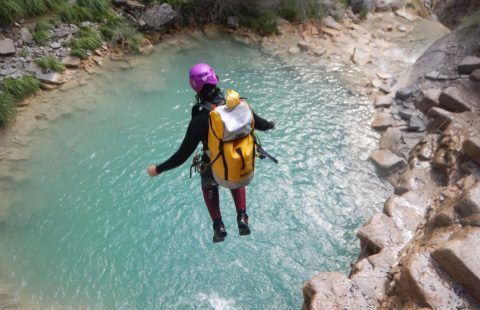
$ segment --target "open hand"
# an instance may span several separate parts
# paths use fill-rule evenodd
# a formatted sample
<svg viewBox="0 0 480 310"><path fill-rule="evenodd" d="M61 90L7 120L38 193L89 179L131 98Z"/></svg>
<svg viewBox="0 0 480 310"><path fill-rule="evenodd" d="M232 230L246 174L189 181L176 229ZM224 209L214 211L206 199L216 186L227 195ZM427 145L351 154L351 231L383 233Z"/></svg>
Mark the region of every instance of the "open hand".
<svg viewBox="0 0 480 310"><path fill-rule="evenodd" d="M153 177L158 175L156 168L156 166L155 165L151 165L147 167L147 171L150 176Z"/></svg>

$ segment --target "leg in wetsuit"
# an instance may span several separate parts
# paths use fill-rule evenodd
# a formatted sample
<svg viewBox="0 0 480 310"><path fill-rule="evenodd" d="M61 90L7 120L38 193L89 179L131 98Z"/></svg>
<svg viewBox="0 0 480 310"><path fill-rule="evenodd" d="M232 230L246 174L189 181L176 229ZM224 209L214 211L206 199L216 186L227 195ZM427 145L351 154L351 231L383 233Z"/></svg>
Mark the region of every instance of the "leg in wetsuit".
<svg viewBox="0 0 480 310"><path fill-rule="evenodd" d="M219 242L223 241L227 234L222 220L219 201L219 194L218 185L214 179L210 166L207 166L207 168L201 175L201 182L203 195L208 211L213 222L214 233L213 242ZM246 191L245 187L240 187L242 188L230 190L234 201L237 213L237 222L240 235L246 235L250 234L250 230L248 226L248 216L246 213Z"/></svg>

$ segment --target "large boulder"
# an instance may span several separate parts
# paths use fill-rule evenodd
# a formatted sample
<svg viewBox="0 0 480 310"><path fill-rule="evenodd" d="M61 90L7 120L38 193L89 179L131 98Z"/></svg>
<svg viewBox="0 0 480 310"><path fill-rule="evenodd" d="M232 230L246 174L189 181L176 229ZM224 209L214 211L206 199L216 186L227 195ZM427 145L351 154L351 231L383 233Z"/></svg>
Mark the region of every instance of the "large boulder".
<svg viewBox="0 0 480 310"><path fill-rule="evenodd" d="M402 272L400 280L401 293L410 297L414 297L415 303L427 306L432 309L476 309L475 305L469 300L462 295L462 290L457 289L455 283L449 279L447 275L435 265L428 252L418 252L408 257L407 261L403 263Z"/></svg>
<svg viewBox="0 0 480 310"><path fill-rule="evenodd" d="M374 0L350 0L350 3L353 13L357 14L363 11L374 11L376 7L376 1Z"/></svg>
<svg viewBox="0 0 480 310"><path fill-rule="evenodd" d="M374 164L381 174L388 174L396 170L405 166L405 161L401 158L389 150L379 150L373 152L370 157Z"/></svg>
<svg viewBox="0 0 480 310"><path fill-rule="evenodd" d="M399 231L391 218L382 213L377 213L370 218L357 232L357 236L361 241L362 248L368 250L367 253L377 253L387 247L400 244L401 238Z"/></svg>
<svg viewBox="0 0 480 310"><path fill-rule="evenodd" d="M158 31L163 31L167 30L170 26L174 24L175 21L178 16L176 11L167 3L161 4L156 4L147 8L143 14L142 19L144 23L146 28Z"/></svg>
<svg viewBox="0 0 480 310"><path fill-rule="evenodd" d="M303 291L304 302L302 309L306 310L335 309L368 309L370 308L357 285L355 285L343 274L336 272L322 272L311 279L304 284Z"/></svg>
<svg viewBox="0 0 480 310"><path fill-rule="evenodd" d="M465 229L455 234L439 248L431 254L444 270L458 283L465 287L469 294L480 303L480 228L472 228L468 229Z"/></svg>
<svg viewBox="0 0 480 310"><path fill-rule="evenodd" d="M0 40L0 56L4 56L13 55L16 51L16 49L13 40L9 39L3 39L5 40Z"/></svg>

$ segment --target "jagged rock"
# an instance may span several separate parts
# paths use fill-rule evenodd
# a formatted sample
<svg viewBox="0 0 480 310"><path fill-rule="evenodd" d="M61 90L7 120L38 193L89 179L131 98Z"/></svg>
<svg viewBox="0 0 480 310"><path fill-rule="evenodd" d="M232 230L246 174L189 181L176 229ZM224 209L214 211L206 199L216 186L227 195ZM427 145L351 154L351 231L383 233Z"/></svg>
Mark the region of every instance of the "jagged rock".
<svg viewBox="0 0 480 310"><path fill-rule="evenodd" d="M480 69L476 69L478 70L473 71L470 75L469 77L471 81L476 82L480 82Z"/></svg>
<svg viewBox="0 0 480 310"><path fill-rule="evenodd" d="M370 158L373 162L381 174L388 174L398 169L398 168L402 168L405 164L404 160L393 153L389 150L378 150L370 154Z"/></svg>
<svg viewBox="0 0 480 310"><path fill-rule="evenodd" d="M7 56L15 54L16 50L13 40L9 39L3 39L5 40L0 40L0 56Z"/></svg>
<svg viewBox="0 0 480 310"><path fill-rule="evenodd" d="M372 128L378 130L384 130L387 128L392 126L393 124L393 122L391 114L387 113L379 113L377 114L376 114L374 119L372 123Z"/></svg>
<svg viewBox="0 0 480 310"><path fill-rule="evenodd" d="M480 58L472 56L466 56L458 65L458 71L463 74L468 74L472 73L475 69L480 69Z"/></svg>
<svg viewBox="0 0 480 310"><path fill-rule="evenodd" d="M434 88L432 89L427 89L422 91L420 99L415 101L415 106L416 108L424 113L426 113L430 108L439 106L439 98L442 91L439 89Z"/></svg>
<svg viewBox="0 0 480 310"><path fill-rule="evenodd" d="M392 96L377 96L374 104L375 108L389 107L393 104L393 100Z"/></svg>
<svg viewBox="0 0 480 310"><path fill-rule="evenodd" d="M472 137L468 139L463 143L463 152L471 159L478 164L480 164L480 137Z"/></svg>
<svg viewBox="0 0 480 310"><path fill-rule="evenodd" d="M380 149L387 149L393 151L395 151L396 147L397 146L402 143L402 133L399 128L390 127L381 135L379 146L380 144Z"/></svg>
<svg viewBox="0 0 480 310"><path fill-rule="evenodd" d="M59 85L65 83L65 81L63 77L60 73L53 72L47 73L37 72L36 74L36 78L45 83L50 84Z"/></svg>
<svg viewBox="0 0 480 310"><path fill-rule="evenodd" d="M471 228L462 230L454 235L438 249L431 253L433 257L440 265L455 281L463 286L473 298L480 302L480 228Z"/></svg>
<svg viewBox="0 0 480 310"><path fill-rule="evenodd" d="M358 287L351 282L345 275L337 272L324 272L317 275L305 283L303 289L303 293L304 301L302 309L310 309L314 310L329 309L366 309L371 308L363 296Z"/></svg>
<svg viewBox="0 0 480 310"><path fill-rule="evenodd" d="M227 18L227 26L233 29L238 29L240 26L240 22L239 17L235 16L230 16L228 17Z"/></svg>
<svg viewBox="0 0 480 310"><path fill-rule="evenodd" d="M328 16L322 19L323 24L327 27L340 31L343 29L343 26L336 22L331 16Z"/></svg>
<svg viewBox="0 0 480 310"><path fill-rule="evenodd" d="M413 115L409 120L408 126L409 130L417 132L421 132L425 131L426 127L424 121L417 115Z"/></svg>
<svg viewBox="0 0 480 310"><path fill-rule="evenodd" d="M299 50L305 51L309 51L312 47L310 43L305 41L299 41L297 44L297 46L301 49Z"/></svg>
<svg viewBox="0 0 480 310"><path fill-rule="evenodd" d="M165 31L168 27L172 25L177 17L176 11L167 3L161 4L156 4L147 8L143 14L142 19L145 23L146 27L158 31Z"/></svg>
<svg viewBox="0 0 480 310"><path fill-rule="evenodd" d="M399 9L401 10L396 10L395 13L396 15L401 17L409 21L414 21L418 19L418 16L416 16L410 13L404 9Z"/></svg>
<svg viewBox="0 0 480 310"><path fill-rule="evenodd" d="M376 0L376 11L385 12L385 11L396 10L400 9L402 4L399 0Z"/></svg>
<svg viewBox="0 0 480 310"><path fill-rule="evenodd" d="M477 98L465 88L461 86L452 86L442 91L439 100L440 106L445 108L451 111L457 112L474 111L480 108L480 102L477 102L478 98Z"/></svg>
<svg viewBox="0 0 480 310"><path fill-rule="evenodd" d="M381 299L384 295L386 290L386 284L388 281L388 273L392 265L395 263L397 256L396 252L388 249L383 249L380 253L369 256L366 258L362 259L355 264L353 268L354 273L350 276L350 280L359 287L371 304L379 303Z"/></svg>
<svg viewBox="0 0 480 310"><path fill-rule="evenodd" d="M406 87L405 87L398 90L395 95L395 98L402 101L407 100L414 97L419 90L419 89L418 85L411 85Z"/></svg>
<svg viewBox="0 0 480 310"><path fill-rule="evenodd" d="M369 253L378 253L383 249L387 247L396 245L401 242L401 236L392 219L384 214L382 213L377 213L370 218L357 232L357 236L361 241L362 248L367 248Z"/></svg>
<svg viewBox="0 0 480 310"><path fill-rule="evenodd" d="M374 0L351 0L350 3L353 13L357 14L365 10L368 11L374 11L376 6L376 1Z"/></svg>
<svg viewBox="0 0 480 310"><path fill-rule="evenodd" d="M434 108L429 109L427 113L427 114L432 120L431 124L436 128L443 130L449 125L451 124L454 119L454 115L451 113L443 109L436 107L432 107Z"/></svg>
<svg viewBox="0 0 480 310"><path fill-rule="evenodd" d="M463 295L458 296L461 291L456 288L454 283L448 279L446 275L436 266L430 257L429 253L424 251L412 254L405 263L400 280L400 286L403 288L402 293L417 297L418 303L429 307L433 309L475 309L474 305L468 300L465 299Z"/></svg>
<svg viewBox="0 0 480 310"><path fill-rule="evenodd" d="M74 69L79 67L81 63L81 59L79 57L71 56L67 56L62 59L62 63L68 68L74 68Z"/></svg>
<svg viewBox="0 0 480 310"><path fill-rule="evenodd" d="M459 201L455 206L455 211L458 213L460 217L465 217L477 214L480 214L480 182L479 182L467 190L464 191Z"/></svg>
<svg viewBox="0 0 480 310"><path fill-rule="evenodd" d="M28 44L32 43L33 39L33 37L29 30L30 29L23 27L25 28L21 28L20 33L22 41Z"/></svg>

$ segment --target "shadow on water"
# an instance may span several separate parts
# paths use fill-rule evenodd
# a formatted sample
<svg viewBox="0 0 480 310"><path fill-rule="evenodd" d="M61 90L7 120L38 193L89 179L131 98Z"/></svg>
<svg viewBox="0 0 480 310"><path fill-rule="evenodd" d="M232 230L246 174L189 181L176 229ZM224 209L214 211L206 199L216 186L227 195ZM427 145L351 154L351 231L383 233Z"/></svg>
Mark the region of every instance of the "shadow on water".
<svg viewBox="0 0 480 310"><path fill-rule="evenodd" d="M376 135L370 130L371 106L345 89L335 77L314 66L289 66L252 48L224 39L196 41L194 48L174 53L168 49L158 52L127 71L114 71L93 79L87 86L70 91L57 100L79 102L88 107L54 123L51 127L36 134L31 146L33 156L23 165L30 178L14 187L11 216L1 229L4 237L2 255L8 280L16 285L16 291L28 305L89 305L95 308L146 309L160 308L275 309L299 308L302 302L301 285L318 271L331 270L346 272L358 252L358 243L353 233L368 216L380 208L387 188L376 176L367 158L376 143ZM249 101L257 113L278 123L275 131L260 134L265 147L280 160L278 166L268 161L259 161L255 181L248 189L248 212L252 221L252 236L238 237L232 199L225 190L221 192L222 213L229 235L224 243L212 244L211 224L201 196L198 176L188 179L188 163L155 179L148 178L144 169L148 164L167 159L180 144L189 120L193 96L185 77L189 65L204 60L217 68L222 88L236 88Z"/></svg>

